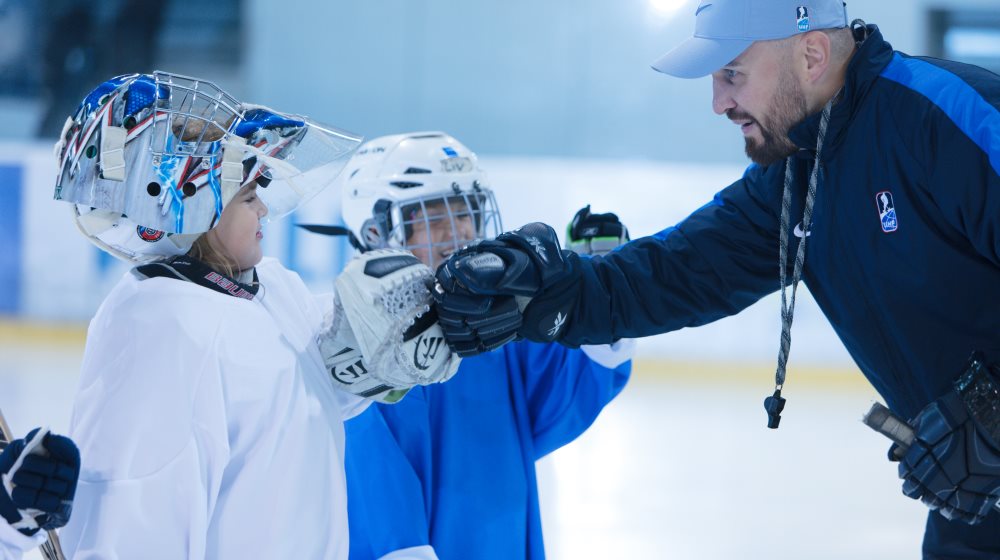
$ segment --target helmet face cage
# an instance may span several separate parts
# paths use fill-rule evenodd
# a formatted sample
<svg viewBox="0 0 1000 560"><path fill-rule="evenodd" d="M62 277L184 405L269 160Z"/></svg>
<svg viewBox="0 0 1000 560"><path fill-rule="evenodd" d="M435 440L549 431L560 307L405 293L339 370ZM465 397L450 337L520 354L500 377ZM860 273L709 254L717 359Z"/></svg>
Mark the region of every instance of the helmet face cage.
<svg viewBox="0 0 1000 560"><path fill-rule="evenodd" d="M362 139L351 133L316 123L306 118L240 102L209 81L156 71L153 75L135 74L120 76L104 82L88 94L64 128L56 147L60 168L53 197L81 207L78 217L88 224L80 230L101 247L122 248L111 253L137 262L163 253L153 246L174 235L177 251L191 244L189 240L215 226L224 208L241 187L256 181L260 198L268 208L271 220L284 216L333 182ZM133 232L127 241L110 229ZM99 219L81 218L92 212L88 209L101 211Z"/></svg>
<svg viewBox="0 0 1000 560"><path fill-rule="evenodd" d="M228 188L222 175L225 158L239 165L241 151L226 158L225 147L234 140L231 131L244 119L240 103L210 82L156 71L153 75L136 74L117 77L103 83L84 99L73 118L69 121L57 147L61 170L55 190L55 198L100 209L113 210L144 226L169 233L195 233L207 231L214 225L225 205L238 188L241 177L231 172ZM203 189L210 194L197 196Z"/></svg>
<svg viewBox="0 0 1000 560"><path fill-rule="evenodd" d="M384 237L390 246L401 247L427 259L430 268L436 268L444 257L475 241L494 238L503 231L500 214L493 192L477 184L471 190L463 191L455 188L451 192L425 196L397 202L391 205L387 215L375 221L388 225L389 231Z"/></svg>
<svg viewBox="0 0 1000 560"><path fill-rule="evenodd" d="M158 94L155 101L156 117L153 124L153 136L150 147L152 154L164 156L215 157L220 147L218 142L232 132L243 115L240 102L211 82L158 71L153 74Z"/></svg>

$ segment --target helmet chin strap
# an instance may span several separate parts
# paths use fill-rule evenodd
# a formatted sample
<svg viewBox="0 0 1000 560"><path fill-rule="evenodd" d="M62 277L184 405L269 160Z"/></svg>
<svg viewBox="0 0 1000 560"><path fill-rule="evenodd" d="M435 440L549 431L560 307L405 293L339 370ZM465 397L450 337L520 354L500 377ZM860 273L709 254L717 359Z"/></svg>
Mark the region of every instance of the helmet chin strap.
<svg viewBox="0 0 1000 560"><path fill-rule="evenodd" d="M246 145L246 140L237 136L232 136L223 141L220 175L222 206L224 207L240 189L244 177L243 170L243 161Z"/></svg>
<svg viewBox="0 0 1000 560"><path fill-rule="evenodd" d="M305 224L295 224L299 227L311 232L331 236L346 236L353 247L360 252L366 252L367 250L354 233L350 229L343 226L335 225Z"/></svg>
<svg viewBox="0 0 1000 560"><path fill-rule="evenodd" d="M125 170L124 147L127 135L127 131L123 128L105 124L102 129L100 143L100 157L99 161L101 177L107 180L112 180L121 182L125 180Z"/></svg>

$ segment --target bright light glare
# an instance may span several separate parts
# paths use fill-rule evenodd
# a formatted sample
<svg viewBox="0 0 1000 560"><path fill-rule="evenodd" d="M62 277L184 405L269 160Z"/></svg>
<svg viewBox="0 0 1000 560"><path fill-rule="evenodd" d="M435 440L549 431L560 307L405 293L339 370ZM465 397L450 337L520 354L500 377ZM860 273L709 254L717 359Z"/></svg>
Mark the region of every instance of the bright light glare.
<svg viewBox="0 0 1000 560"><path fill-rule="evenodd" d="M650 0L650 5L653 9L661 14L666 15L674 13L686 4L688 0Z"/></svg>

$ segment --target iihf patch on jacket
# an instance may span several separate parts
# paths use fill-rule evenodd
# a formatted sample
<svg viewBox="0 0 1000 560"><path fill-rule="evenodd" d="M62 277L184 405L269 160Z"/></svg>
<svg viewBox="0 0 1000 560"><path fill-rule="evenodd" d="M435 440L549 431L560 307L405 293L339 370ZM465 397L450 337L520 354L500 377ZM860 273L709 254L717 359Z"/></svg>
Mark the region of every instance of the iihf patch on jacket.
<svg viewBox="0 0 1000 560"><path fill-rule="evenodd" d="M886 233L895 232L898 228L898 221L891 192L887 191L882 191L876 194L876 202L880 218L882 231Z"/></svg>

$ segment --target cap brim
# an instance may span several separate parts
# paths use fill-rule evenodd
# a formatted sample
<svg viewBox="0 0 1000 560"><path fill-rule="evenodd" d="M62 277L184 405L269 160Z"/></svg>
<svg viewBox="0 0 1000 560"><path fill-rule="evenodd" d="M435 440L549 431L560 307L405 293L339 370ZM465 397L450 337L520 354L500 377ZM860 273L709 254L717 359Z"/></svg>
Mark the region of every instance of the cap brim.
<svg viewBox="0 0 1000 560"><path fill-rule="evenodd" d="M707 76L733 61L755 41L740 39L711 39L699 37L691 37L662 56L651 65L653 69L672 76L689 79Z"/></svg>

